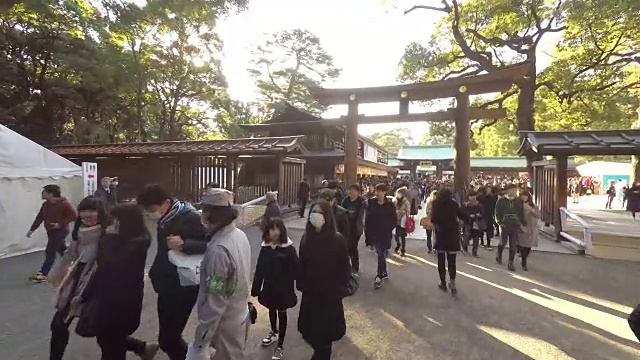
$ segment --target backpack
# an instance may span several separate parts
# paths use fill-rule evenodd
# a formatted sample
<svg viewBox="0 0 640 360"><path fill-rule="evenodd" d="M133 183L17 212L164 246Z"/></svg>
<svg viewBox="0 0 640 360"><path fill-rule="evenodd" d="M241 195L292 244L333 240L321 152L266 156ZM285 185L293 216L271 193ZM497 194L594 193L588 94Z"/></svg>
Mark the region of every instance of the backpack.
<svg viewBox="0 0 640 360"><path fill-rule="evenodd" d="M413 217L411 216L407 216L406 221L405 228L406 232L410 234L414 232L415 230L415 222Z"/></svg>

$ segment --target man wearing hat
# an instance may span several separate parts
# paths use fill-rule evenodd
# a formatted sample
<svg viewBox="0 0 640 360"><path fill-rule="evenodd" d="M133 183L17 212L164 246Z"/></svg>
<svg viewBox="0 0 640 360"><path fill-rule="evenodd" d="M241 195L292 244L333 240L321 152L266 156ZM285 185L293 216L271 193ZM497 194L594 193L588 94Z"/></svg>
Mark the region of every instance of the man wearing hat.
<svg viewBox="0 0 640 360"><path fill-rule="evenodd" d="M251 285L251 248L245 233L235 227L234 222L238 215L233 205L233 193L225 189L209 189L202 195L202 221L208 231L210 237L201 267L197 314L198 320L194 340L188 348L186 360L246 360L245 348L250 322L248 303Z"/></svg>
<svg viewBox="0 0 640 360"><path fill-rule="evenodd" d="M333 210L337 228L336 230L341 234L347 239L349 238L349 224L348 211L339 205L338 204L337 194L335 190L327 188L323 188L318 193L318 199L326 200L331 205Z"/></svg>

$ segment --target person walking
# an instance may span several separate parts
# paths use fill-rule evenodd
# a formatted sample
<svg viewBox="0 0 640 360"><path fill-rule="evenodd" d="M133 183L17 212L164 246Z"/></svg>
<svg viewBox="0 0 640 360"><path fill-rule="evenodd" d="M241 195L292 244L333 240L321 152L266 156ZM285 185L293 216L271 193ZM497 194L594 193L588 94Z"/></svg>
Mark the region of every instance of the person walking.
<svg viewBox="0 0 640 360"><path fill-rule="evenodd" d="M300 218L304 218L304 215L307 204L309 200L310 194L310 185L305 177L300 183L298 189L298 194L297 194L300 205L299 216Z"/></svg>
<svg viewBox="0 0 640 360"><path fill-rule="evenodd" d="M406 248L406 238L408 234L406 228L407 219L410 215L410 209L411 205L407 197L407 187L401 187L396 191L395 204L396 212L395 241L396 243L395 252L401 254L401 256L405 256Z"/></svg>
<svg viewBox="0 0 640 360"><path fill-rule="evenodd" d="M288 323L287 310L297 305L297 298L295 292L295 279L298 273L299 261L297 253L292 241L288 237L284 222L278 218L272 218L267 223L262 235L263 243L258 257L251 290L251 297L258 297L258 302L268 309L271 331L262 341L262 346L269 346L277 341L277 345L272 356L272 360L281 360L284 355L284 343Z"/></svg>
<svg viewBox="0 0 640 360"><path fill-rule="evenodd" d="M197 314L198 323L193 342L189 345L186 360L243 360L247 359L245 351L249 328L251 321L248 304L251 288L251 247L246 234L235 226L234 222L238 215L237 210L233 208L233 193L225 189L210 189L202 196L202 221L206 226L209 240L201 267Z"/></svg>
<svg viewBox="0 0 640 360"><path fill-rule="evenodd" d="M149 277L154 291L158 294L157 305L159 331L158 342L161 350L167 354L170 360L184 360L187 352L187 344L183 339L182 334L198 296L198 286L182 286L180 282L177 267L170 262L168 254L170 250L180 251L188 255L196 255L205 253L207 245L206 231L202 223L200 215L195 208L188 203L174 199L170 193L159 185L149 185L137 196L137 203L154 218L158 219L157 232L157 252L149 273ZM128 345L138 354L144 352L148 344L135 338L128 338Z"/></svg>
<svg viewBox="0 0 640 360"><path fill-rule="evenodd" d="M113 180L109 177L103 177L101 180L101 186L94 192L94 196L98 197L103 203L107 212L109 212L118 202L116 191L116 188L113 184Z"/></svg>
<svg viewBox="0 0 640 360"><path fill-rule="evenodd" d="M148 250L151 242L151 237L147 229L141 209L135 204L123 204L114 206L111 211L112 222L105 230L106 234L99 241L96 263L97 268L91 280L82 295L82 302L86 304L96 300L97 305L95 315L96 340L101 349L103 360L125 360L128 347L128 337L139 328L143 304L145 268ZM151 359L158 350L158 344L150 344L140 354L145 359Z"/></svg>
<svg viewBox="0 0 640 360"><path fill-rule="evenodd" d="M367 201L365 198L360 195L361 189L358 184L352 184L348 190L348 196L343 199L341 206L347 210L349 231L348 229L347 245L351 261L352 271L355 273L359 273L360 269L358 246L359 241L362 236L364 229L364 216L366 211Z"/></svg>
<svg viewBox="0 0 640 360"><path fill-rule="evenodd" d="M636 213L640 211L640 181L635 181L631 187L627 190L626 199L627 197L626 210L631 213L633 219L636 220Z"/></svg>
<svg viewBox="0 0 640 360"><path fill-rule="evenodd" d="M473 191L467 194L467 201L464 205L464 210L469 216L469 220L464 223L464 232L465 238L463 242L465 248L464 251L468 253L469 240L471 240L472 246L472 256L478 258L479 239L483 236L484 223L483 216L483 206L477 201L477 192Z"/></svg>
<svg viewBox="0 0 640 360"><path fill-rule="evenodd" d="M516 185L510 184L505 187L505 196L497 200L495 213L497 222L501 228L501 237L496 258L497 264L502 264L502 257L505 246L509 244L509 249L508 270L515 271L514 261L517 249L518 241L518 237L521 227L527 225L524 215L524 211L522 201L517 196L517 189Z"/></svg>
<svg viewBox="0 0 640 360"><path fill-rule="evenodd" d="M28 280L38 283L44 282L56 259L56 254L64 255L66 248L65 240L69 233L69 224L75 220L77 216L73 207L61 194L61 190L58 185L53 184L44 186L42 191L41 196L44 201L31 226L26 235L29 239L35 231L43 224L47 235L47 241L45 251L45 258L39 271L30 276Z"/></svg>
<svg viewBox="0 0 640 360"><path fill-rule="evenodd" d="M56 263L47 276L47 282L57 289L55 304L56 311L50 325L51 332L49 360L62 360L70 338L69 327L73 319L79 316L84 305L82 299L83 292L90 282L96 270L95 263L97 255L99 242L104 233L104 229L108 226L108 218L101 201L94 197L87 197L81 201L78 207L78 216L73 227L71 243L60 261Z"/></svg>
<svg viewBox="0 0 640 360"><path fill-rule="evenodd" d="M277 192L267 192L265 196L266 202L266 206L265 211L262 217L259 228L263 230L266 225L267 221L272 218L281 218L282 216L281 209L279 204L277 200Z"/></svg>
<svg viewBox="0 0 640 360"><path fill-rule="evenodd" d="M387 269L386 257L391 246L392 233L397 223L396 212L396 208L392 200L388 199L386 195L389 187L385 184L381 183L375 186L376 197L369 200L367 207L365 218L365 235L374 247L377 254L377 272L374 281L374 288L381 288L383 280L389 277Z"/></svg>
<svg viewBox="0 0 640 360"><path fill-rule="evenodd" d="M478 200L484 209L482 214L485 226L484 235L480 240L480 245L485 246L487 250L492 250L491 241L496 234L495 217L495 210L497 199L497 197L492 187L487 185L483 188L483 193L478 196ZM484 239L486 236L486 243Z"/></svg>
<svg viewBox="0 0 640 360"><path fill-rule="evenodd" d="M328 202L331 206L334 217L336 221L337 231L347 240L349 236L349 223L348 219L347 210L338 205L337 194L335 190L329 189L321 189L318 193L318 199L324 200Z"/></svg>
<svg viewBox="0 0 640 360"><path fill-rule="evenodd" d="M313 349L312 360L331 360L333 342L340 340L346 333L346 323L343 304L348 282L351 277L351 268L349 262L349 256L345 238L336 231L335 219L330 204L323 200L319 200L312 206L300 246L300 266L299 279L296 284L298 289L302 294L298 322L298 330L304 339Z"/></svg>
<svg viewBox="0 0 640 360"><path fill-rule="evenodd" d="M449 286L452 296L457 296L458 291L455 282L457 270L456 266L457 252L460 251L460 242L459 219L465 221L469 221L469 216L458 204L454 199L454 193L448 188L442 188L433 203L431 221L434 227L435 237L435 249L437 253L437 258L438 270L440 281L439 288L443 291L448 291L446 280L447 267L449 274Z"/></svg>
<svg viewBox="0 0 640 360"><path fill-rule="evenodd" d="M522 271L528 271L528 258L531 252L531 249L538 246L538 235L539 237L538 223L539 213L533 201L530 193L526 191L522 191L519 195L519 197L522 202L525 221L526 225L524 225L520 228L520 232L518 236L518 243L520 250Z"/></svg>
<svg viewBox="0 0 640 360"><path fill-rule="evenodd" d="M435 254L433 247L433 225L431 222L431 218L433 202L437 196L437 191L433 190L430 194L428 198L427 196L425 207L425 215L420 221L420 225L425 229L428 254Z"/></svg>

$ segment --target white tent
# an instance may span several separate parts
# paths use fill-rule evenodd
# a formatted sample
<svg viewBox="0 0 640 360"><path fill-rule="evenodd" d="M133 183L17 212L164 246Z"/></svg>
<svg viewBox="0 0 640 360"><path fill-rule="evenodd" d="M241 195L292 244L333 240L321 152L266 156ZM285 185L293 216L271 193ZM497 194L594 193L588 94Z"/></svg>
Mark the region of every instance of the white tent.
<svg viewBox="0 0 640 360"><path fill-rule="evenodd" d="M593 161L575 167L581 176L588 176L601 177L604 175L629 175L631 172L631 164L629 163L614 162L598 161Z"/></svg>
<svg viewBox="0 0 640 360"><path fill-rule="evenodd" d="M83 194L82 171L81 167L7 128L0 124L0 230L0 258L18 255L44 249L46 242L46 235L44 230L41 226L30 239L25 236L42 203L41 196L41 189L48 184L56 184L60 186L63 194L74 206L78 204Z"/></svg>

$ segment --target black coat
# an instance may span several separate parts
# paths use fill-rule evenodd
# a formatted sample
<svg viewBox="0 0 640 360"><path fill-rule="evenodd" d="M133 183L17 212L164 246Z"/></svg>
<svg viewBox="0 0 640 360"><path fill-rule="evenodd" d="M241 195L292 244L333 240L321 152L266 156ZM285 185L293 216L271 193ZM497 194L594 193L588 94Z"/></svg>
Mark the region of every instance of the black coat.
<svg viewBox="0 0 640 360"><path fill-rule="evenodd" d="M638 212L640 212L640 187L638 186L634 186L630 188L629 188L626 193L627 203L626 207L627 211Z"/></svg>
<svg viewBox="0 0 640 360"><path fill-rule="evenodd" d="M299 259L293 243L290 240L285 244L274 247L263 242L258 258L253 280L251 292L251 296L258 297L258 302L269 309L284 310L294 307L297 303L297 297L295 293L295 282L298 272Z"/></svg>
<svg viewBox="0 0 640 360"><path fill-rule="evenodd" d="M145 237L132 239L123 237L117 234L106 234L99 242L96 271L83 294L83 301L98 300L98 309L96 315L96 325L98 334L110 336L131 335L136 331L140 324L143 303L145 267L148 249L151 241L150 237Z"/></svg>
<svg viewBox="0 0 640 360"><path fill-rule="evenodd" d="M458 220L469 221L469 215L452 199L447 197L441 198L436 199L433 203L431 213L431 220L434 226L435 240L434 249L438 251L453 252L460 251L460 224Z"/></svg>
<svg viewBox="0 0 640 360"><path fill-rule="evenodd" d="M349 238L350 232L349 220L348 215L348 211L339 205L335 205L333 208L334 215L336 222L337 231L346 238Z"/></svg>
<svg viewBox="0 0 640 360"><path fill-rule="evenodd" d="M379 203L377 198L373 198L368 200L365 219L365 236L371 244L381 243L382 249L389 249L391 245L392 232L397 223L396 208L393 202L387 198L383 204Z"/></svg>
<svg viewBox="0 0 640 360"><path fill-rule="evenodd" d="M364 216L366 211L367 201L363 196L359 196L353 201L347 196L342 200L341 206L347 211L349 226L349 238L359 239L363 233L364 229Z"/></svg>
<svg viewBox="0 0 640 360"><path fill-rule="evenodd" d="M183 213L177 215L162 227L158 226L157 233L157 238L158 246L156 256L149 272L149 276L154 289L156 293L169 292L176 292L180 291L181 286L176 266L169 261L168 252L169 251L166 240L169 235L176 235L181 237L184 241L182 252L189 255L202 254L205 252L208 240L207 233L202 223L200 214L193 207L187 207Z"/></svg>
<svg viewBox="0 0 640 360"><path fill-rule="evenodd" d="M333 233L309 231L304 233L300 248L300 269L297 287L302 293L301 303L298 320L298 329L304 340L311 344L332 342L340 339L346 334L346 324L342 300L346 293L346 286L351 274L350 260L347 249L346 239L338 233Z"/></svg>

